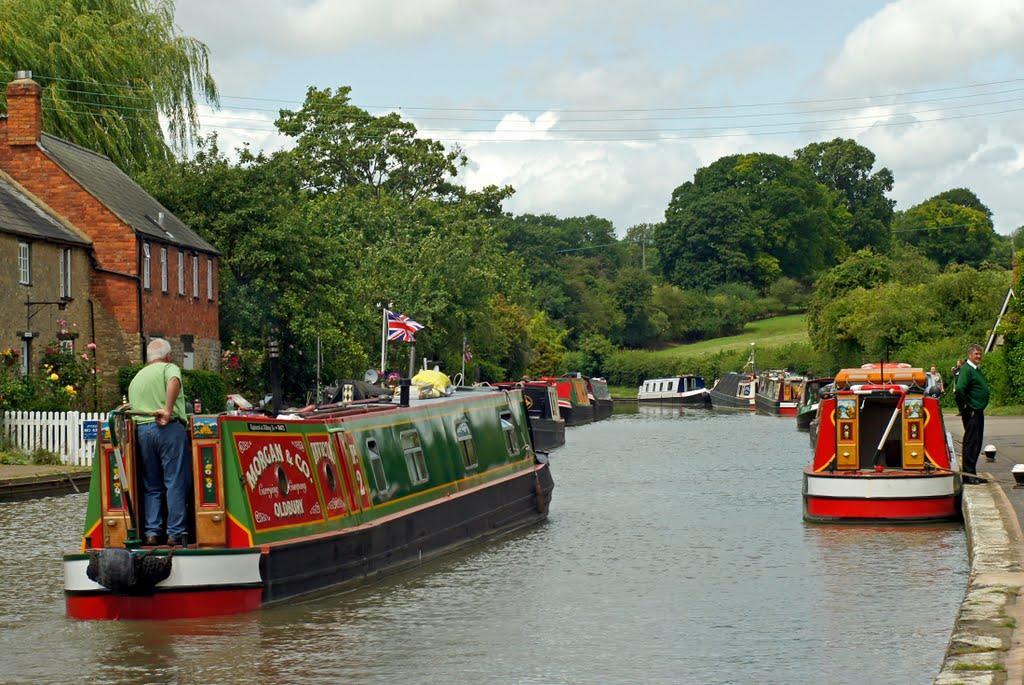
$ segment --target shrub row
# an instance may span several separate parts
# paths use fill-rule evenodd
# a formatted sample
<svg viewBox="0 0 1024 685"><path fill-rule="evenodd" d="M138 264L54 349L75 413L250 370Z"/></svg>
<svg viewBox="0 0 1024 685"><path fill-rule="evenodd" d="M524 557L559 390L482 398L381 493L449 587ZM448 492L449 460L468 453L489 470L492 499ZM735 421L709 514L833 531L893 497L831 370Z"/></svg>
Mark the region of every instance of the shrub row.
<svg viewBox="0 0 1024 685"><path fill-rule="evenodd" d="M214 413L222 411L225 407L227 391L225 381L218 373L201 370L182 370L183 391L188 411L192 411L193 402L198 397L201 402L203 413ZM118 369L118 380L119 392L123 397L127 397L129 384L143 365L124 366Z"/></svg>

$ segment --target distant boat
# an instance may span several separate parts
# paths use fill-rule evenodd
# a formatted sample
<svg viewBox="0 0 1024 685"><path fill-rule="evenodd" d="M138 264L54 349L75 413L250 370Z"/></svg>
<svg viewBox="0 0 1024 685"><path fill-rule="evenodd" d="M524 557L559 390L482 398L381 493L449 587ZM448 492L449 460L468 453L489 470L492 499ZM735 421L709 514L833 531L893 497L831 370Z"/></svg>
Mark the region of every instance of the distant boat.
<svg viewBox="0 0 1024 685"><path fill-rule="evenodd" d="M710 399L712 406L716 409L734 409L746 411L756 411L755 397L757 382L756 376L749 373L728 372L717 382L710 392Z"/></svg>
<svg viewBox="0 0 1024 685"><path fill-rule="evenodd" d="M758 412L778 416L796 416L800 388L805 379L804 377L781 370L766 370L759 374L755 399Z"/></svg>
<svg viewBox="0 0 1024 685"><path fill-rule="evenodd" d="M557 392L559 412L563 418L567 427L589 424L594 421L594 405L590 402L587 384L582 377L543 377L542 380L555 386Z"/></svg>
<svg viewBox="0 0 1024 685"><path fill-rule="evenodd" d="M545 381L523 381L521 382L505 382L494 384L499 388L506 390L518 389L522 391L524 403L527 409L527 418L535 450L544 452L559 448L565 444L565 430L566 424L559 412L557 391L554 385Z"/></svg>
<svg viewBox="0 0 1024 685"><path fill-rule="evenodd" d="M638 402L672 404L680 404L705 406L710 405L710 396L705 384L704 377L688 374L682 376L645 380L638 389Z"/></svg>
<svg viewBox="0 0 1024 685"><path fill-rule="evenodd" d="M803 473L804 519L819 522L904 522L950 520L958 517L957 499L962 487L951 436L946 430L939 401L922 369L888 362L839 371L833 388L821 397L813 458Z"/></svg>
<svg viewBox="0 0 1024 685"><path fill-rule="evenodd" d="M833 378L820 378L806 379L800 388L796 419L798 430L808 431L818 409L821 389L833 382Z"/></svg>
<svg viewBox="0 0 1024 685"><path fill-rule="evenodd" d="M610 418L613 412L613 403L608 386L607 381L602 378L586 378L590 392L590 398L594 406L594 420L598 421Z"/></svg>

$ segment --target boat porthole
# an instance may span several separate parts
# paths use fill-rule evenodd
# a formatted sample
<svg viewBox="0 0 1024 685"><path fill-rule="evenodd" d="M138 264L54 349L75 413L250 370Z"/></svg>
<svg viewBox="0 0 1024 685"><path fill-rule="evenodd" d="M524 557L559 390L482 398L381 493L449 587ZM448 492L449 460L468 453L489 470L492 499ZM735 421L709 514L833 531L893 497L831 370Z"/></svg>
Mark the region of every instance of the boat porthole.
<svg viewBox="0 0 1024 685"><path fill-rule="evenodd" d="M289 482L286 474L284 470L281 466L277 466L277 477L279 493L282 497L287 495L289 491Z"/></svg>
<svg viewBox="0 0 1024 685"><path fill-rule="evenodd" d="M335 492L337 488L337 483L333 465L329 462L325 462L326 479L328 488L331 492Z"/></svg>

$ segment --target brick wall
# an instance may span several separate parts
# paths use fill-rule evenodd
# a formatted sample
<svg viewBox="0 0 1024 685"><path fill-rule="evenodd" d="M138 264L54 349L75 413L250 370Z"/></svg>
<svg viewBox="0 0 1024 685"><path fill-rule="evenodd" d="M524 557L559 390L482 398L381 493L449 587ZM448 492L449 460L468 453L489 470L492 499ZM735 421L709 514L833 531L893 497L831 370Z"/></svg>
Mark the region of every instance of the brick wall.
<svg viewBox="0 0 1024 685"><path fill-rule="evenodd" d="M117 330L107 330L97 342L105 342L113 359L135 364L143 358L140 335L148 338L157 335L168 338L173 344L183 336L192 336L197 347L205 351L196 355L196 368L219 369L219 327L217 262L213 261L214 286L213 299L207 297L206 273L209 268L206 255L199 254L199 297L193 297L191 253L186 251L186 294L179 297L177 285L177 247L169 246L168 293L161 292L159 243L151 243L151 289L142 293L141 330L138 284L133 278L141 274L142 263L140 242L133 228L123 222L44 153L35 143L39 139L38 86L31 81L15 81L8 85L8 117L0 120L0 167L29 191L93 240L93 253L98 270L90 278L91 294L96 306Z"/></svg>

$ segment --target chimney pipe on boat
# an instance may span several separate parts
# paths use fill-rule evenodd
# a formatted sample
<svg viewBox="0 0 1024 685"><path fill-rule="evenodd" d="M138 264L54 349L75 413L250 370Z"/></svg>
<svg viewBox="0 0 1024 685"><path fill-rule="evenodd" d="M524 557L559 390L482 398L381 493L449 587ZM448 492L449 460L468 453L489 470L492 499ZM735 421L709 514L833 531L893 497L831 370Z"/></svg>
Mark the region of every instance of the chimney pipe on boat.
<svg viewBox="0 0 1024 685"><path fill-rule="evenodd" d="M408 407L410 404L410 381L407 377L400 380L400 407Z"/></svg>

